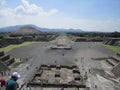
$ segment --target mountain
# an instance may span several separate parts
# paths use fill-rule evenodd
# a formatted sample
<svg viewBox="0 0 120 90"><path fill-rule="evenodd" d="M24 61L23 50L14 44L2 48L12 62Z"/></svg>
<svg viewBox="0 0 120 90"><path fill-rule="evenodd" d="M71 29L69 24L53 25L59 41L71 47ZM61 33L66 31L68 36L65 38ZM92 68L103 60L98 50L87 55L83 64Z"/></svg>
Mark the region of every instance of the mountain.
<svg viewBox="0 0 120 90"><path fill-rule="evenodd" d="M44 32L85 32L83 30L79 29L61 29L63 28L59 29L52 29L39 27L35 25L29 24L27 25L22 25L10 26L2 28L0 28L0 32L10 32L18 30L23 27L27 27L25 26L29 27L29 26L39 31ZM25 30L25 29L24 28L24 30Z"/></svg>
<svg viewBox="0 0 120 90"><path fill-rule="evenodd" d="M0 28L0 32L9 32L14 31L20 28L21 26L22 25L17 25L15 26L11 26Z"/></svg>
<svg viewBox="0 0 120 90"><path fill-rule="evenodd" d="M27 25L25 26L23 26L18 29L14 31L12 31L12 34L20 34L18 33L25 34L31 34L36 33L37 34L41 32L42 31L40 31L37 29L31 26Z"/></svg>

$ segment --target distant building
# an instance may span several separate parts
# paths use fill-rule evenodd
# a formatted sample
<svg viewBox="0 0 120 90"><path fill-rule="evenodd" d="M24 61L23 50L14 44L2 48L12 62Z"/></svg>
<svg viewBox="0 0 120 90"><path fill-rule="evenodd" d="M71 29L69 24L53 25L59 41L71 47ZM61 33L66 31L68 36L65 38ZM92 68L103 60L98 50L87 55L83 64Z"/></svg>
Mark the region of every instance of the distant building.
<svg viewBox="0 0 120 90"><path fill-rule="evenodd" d="M21 39L24 41L34 41L35 40L33 36L25 36Z"/></svg>
<svg viewBox="0 0 120 90"><path fill-rule="evenodd" d="M9 43L4 40L6 39L0 39L0 48L5 47L9 45Z"/></svg>
<svg viewBox="0 0 120 90"><path fill-rule="evenodd" d="M120 46L120 38L104 38L106 39L102 42L105 44L112 45Z"/></svg>
<svg viewBox="0 0 120 90"><path fill-rule="evenodd" d="M8 64L11 65L9 64L14 63L10 61L14 61L10 59L9 55L5 55L4 52L0 52L0 76L4 76L6 73L6 71L10 71L9 66L8 68Z"/></svg>
<svg viewBox="0 0 120 90"><path fill-rule="evenodd" d="M23 40L20 38L12 37L8 37L10 38L6 38L5 41L10 44L19 44L23 43Z"/></svg>

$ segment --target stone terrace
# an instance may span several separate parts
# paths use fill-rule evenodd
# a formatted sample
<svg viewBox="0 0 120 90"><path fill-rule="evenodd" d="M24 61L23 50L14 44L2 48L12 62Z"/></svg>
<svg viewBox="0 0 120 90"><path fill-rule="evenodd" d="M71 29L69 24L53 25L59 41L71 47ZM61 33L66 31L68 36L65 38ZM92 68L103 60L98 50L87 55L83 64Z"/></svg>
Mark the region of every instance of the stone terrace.
<svg viewBox="0 0 120 90"><path fill-rule="evenodd" d="M6 71L9 71L10 70L8 66L14 63L15 59L14 61L14 58L11 58L10 55L5 54L4 52L0 52L0 71L1 75L4 75Z"/></svg>

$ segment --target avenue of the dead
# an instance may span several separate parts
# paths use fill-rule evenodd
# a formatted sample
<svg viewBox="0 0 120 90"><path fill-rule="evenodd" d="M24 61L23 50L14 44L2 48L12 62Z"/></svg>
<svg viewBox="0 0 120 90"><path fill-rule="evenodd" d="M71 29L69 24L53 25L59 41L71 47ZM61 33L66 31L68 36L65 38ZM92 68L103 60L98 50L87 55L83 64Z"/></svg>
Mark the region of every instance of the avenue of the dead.
<svg viewBox="0 0 120 90"><path fill-rule="evenodd" d="M16 58L20 58L23 62L19 64L15 64L11 66L11 72L16 71L20 73L21 77L18 81L20 85L21 85L26 82L28 83L24 85L23 89L40 90L74 90L78 89L79 90L118 90L120 89L120 85L119 78L115 78L110 72L110 70L114 67L111 65L106 61L109 57L114 56L120 58L115 54L117 53L113 51L103 46L102 46L100 42L77 42L71 41L64 36L60 36L58 40L59 42L59 39L63 40L65 44L65 42L69 42L70 43L66 43L72 48L66 50L64 47L64 43L61 47L61 43L43 42L36 42L27 46L16 48L7 53L8 54L12 57ZM66 66L68 66L68 68L74 66L76 67L79 73L77 76L77 79L75 79L76 75L74 75L75 69L73 68L68 69L64 68L62 68ZM48 69L42 69L41 68L42 72L37 70L39 70L41 66L41 65L45 65ZM59 44L58 49L52 49L51 47L56 45ZM36 77L36 75L40 75L40 77ZM50 67L51 65L55 66L51 68ZM77 83L76 82L75 84L76 80L78 80ZM40 73L41 74L36 74L36 73ZM38 83L35 82L40 82Z"/></svg>

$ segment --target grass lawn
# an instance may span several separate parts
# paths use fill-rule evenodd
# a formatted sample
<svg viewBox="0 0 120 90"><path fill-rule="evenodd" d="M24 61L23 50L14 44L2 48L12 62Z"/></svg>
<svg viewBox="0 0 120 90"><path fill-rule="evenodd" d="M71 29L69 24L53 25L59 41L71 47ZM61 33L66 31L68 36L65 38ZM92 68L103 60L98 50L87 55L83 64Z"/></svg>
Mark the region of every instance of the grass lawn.
<svg viewBox="0 0 120 90"><path fill-rule="evenodd" d="M13 49L18 48L24 46L25 46L29 45L36 42L23 42L25 43L14 45L10 45L6 47L2 48L0 48L0 51L4 51L6 53Z"/></svg>
<svg viewBox="0 0 120 90"><path fill-rule="evenodd" d="M118 46L109 45L101 44L104 46L114 51L120 52L120 47Z"/></svg>

